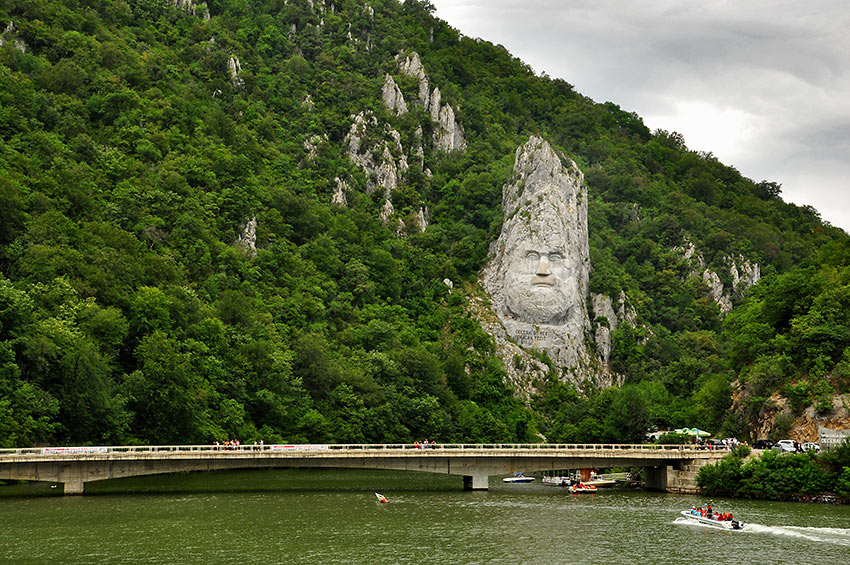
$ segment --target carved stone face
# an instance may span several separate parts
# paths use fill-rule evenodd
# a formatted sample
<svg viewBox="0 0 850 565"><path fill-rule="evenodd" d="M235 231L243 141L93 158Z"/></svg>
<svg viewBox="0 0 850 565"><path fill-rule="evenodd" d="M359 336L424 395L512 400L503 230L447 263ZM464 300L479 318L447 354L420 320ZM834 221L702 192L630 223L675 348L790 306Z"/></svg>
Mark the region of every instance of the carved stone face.
<svg viewBox="0 0 850 565"><path fill-rule="evenodd" d="M544 241L535 242L530 239L525 239L508 251L505 260L505 313L513 319L533 324L563 325L570 319L571 310L575 305L575 297L580 296L574 268L561 245L551 245Z"/></svg>

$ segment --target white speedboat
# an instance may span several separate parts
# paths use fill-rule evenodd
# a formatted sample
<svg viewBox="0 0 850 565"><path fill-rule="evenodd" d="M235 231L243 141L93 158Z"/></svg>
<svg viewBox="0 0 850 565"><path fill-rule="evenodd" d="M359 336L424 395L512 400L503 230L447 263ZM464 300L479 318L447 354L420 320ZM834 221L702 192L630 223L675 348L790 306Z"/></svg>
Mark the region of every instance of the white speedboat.
<svg viewBox="0 0 850 565"><path fill-rule="evenodd" d="M545 476L541 479L543 484L549 486L566 487L570 486L572 481L569 477L559 476Z"/></svg>
<svg viewBox="0 0 850 565"><path fill-rule="evenodd" d="M615 485L616 481L608 479L597 478L583 483L588 486L593 486L598 488L607 487L611 487Z"/></svg>
<svg viewBox="0 0 850 565"><path fill-rule="evenodd" d="M378 501L383 504L388 503L389 501L387 497L381 494L376 492L375 495Z"/></svg>
<svg viewBox="0 0 850 565"><path fill-rule="evenodd" d="M522 472L518 472L508 477L503 478L503 482L510 483L529 483L534 481L536 479L533 477L529 477L525 476Z"/></svg>
<svg viewBox="0 0 850 565"><path fill-rule="evenodd" d="M729 531L735 531L744 529L745 524L737 520L733 519L731 515L726 520L724 515L718 514L713 514L713 517L704 516L699 510L691 510L681 511L682 516L689 520L702 524Z"/></svg>

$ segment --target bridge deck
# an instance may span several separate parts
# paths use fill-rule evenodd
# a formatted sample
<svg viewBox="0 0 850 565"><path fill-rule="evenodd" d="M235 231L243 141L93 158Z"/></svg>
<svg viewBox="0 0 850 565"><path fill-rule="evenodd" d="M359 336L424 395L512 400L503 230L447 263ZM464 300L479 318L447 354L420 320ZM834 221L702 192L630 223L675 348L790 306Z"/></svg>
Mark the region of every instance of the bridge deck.
<svg viewBox="0 0 850 565"><path fill-rule="evenodd" d="M663 468L716 458L718 453L677 445L587 444L432 444L425 448L409 444L279 445L245 445L229 449L212 445L154 446L89 446L0 449L0 479L40 480L65 483L65 493L82 493L86 482L106 479L152 474L208 470L287 467L324 467L389 469L463 475L470 487L486 489L488 476L523 471L527 472L597 467L632 466Z"/></svg>

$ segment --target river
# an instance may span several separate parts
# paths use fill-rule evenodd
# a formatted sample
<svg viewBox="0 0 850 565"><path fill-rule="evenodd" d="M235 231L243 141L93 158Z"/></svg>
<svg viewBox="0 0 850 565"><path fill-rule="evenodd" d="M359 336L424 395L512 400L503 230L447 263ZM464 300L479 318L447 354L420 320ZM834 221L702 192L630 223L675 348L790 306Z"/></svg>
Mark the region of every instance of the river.
<svg viewBox="0 0 850 565"><path fill-rule="evenodd" d="M442 563L627 563L631 565L653 563L790 563L823 564L850 563L850 506L733 500L655 493L632 489L605 489L594 495L570 495L565 489L539 484L509 485L492 476L488 492L464 492L460 477L412 473L350 470L268 470L156 476L88 483L86 496L60 496L61 488L39 483L0 486L0 523L3 529L1 563ZM727 532L682 522L679 510L711 503L719 511L730 511L749 525L744 532ZM388 495L390 504L378 504L373 491Z"/></svg>

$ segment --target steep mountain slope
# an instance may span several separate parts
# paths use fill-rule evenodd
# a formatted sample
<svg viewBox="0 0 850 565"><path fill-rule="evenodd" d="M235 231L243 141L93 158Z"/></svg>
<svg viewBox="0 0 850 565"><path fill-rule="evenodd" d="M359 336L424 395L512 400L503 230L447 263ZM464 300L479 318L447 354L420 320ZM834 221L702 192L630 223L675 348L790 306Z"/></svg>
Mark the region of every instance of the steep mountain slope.
<svg viewBox="0 0 850 565"><path fill-rule="evenodd" d="M586 99L563 80L538 77L501 47L464 37L432 16L428 2L297 0L268 1L52 0L0 6L0 299L0 442L6 445L73 442L203 442L232 437L278 441L532 440L538 432L553 440L631 440L651 426L695 425L745 435L771 393L785 393L799 413L814 401L822 412L835 389L846 393L850 323L845 314L850 252L847 234L821 222L815 210L783 203L776 183L751 181L709 155L689 151L677 133L650 132L636 114ZM506 368L470 308L479 275L502 225L502 186L510 181L515 150L535 133L575 161L586 179L591 293L617 299L632 322L611 328L610 317L596 315L594 332L610 333L609 363L625 386L600 391L568 385L542 356L534 396L526 402L515 397L510 375L525 371L526 358ZM762 276L747 298L739 280L756 278ZM731 412L733 388L741 398Z"/></svg>

